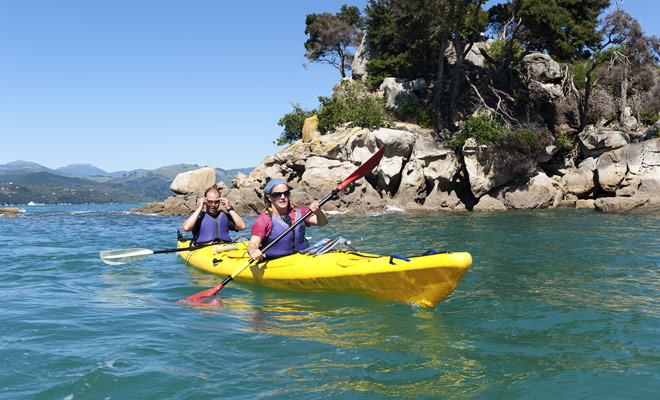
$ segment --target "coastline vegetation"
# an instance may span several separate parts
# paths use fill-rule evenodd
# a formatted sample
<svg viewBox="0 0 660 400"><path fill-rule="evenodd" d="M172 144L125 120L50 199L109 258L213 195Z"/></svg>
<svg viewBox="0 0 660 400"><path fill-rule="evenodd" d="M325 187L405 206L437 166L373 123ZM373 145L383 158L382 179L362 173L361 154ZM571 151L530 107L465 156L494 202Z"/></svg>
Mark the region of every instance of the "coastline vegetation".
<svg viewBox="0 0 660 400"><path fill-rule="evenodd" d="M284 130L275 143L283 145L300 139L305 118L317 114L319 131L324 134L343 124L373 128L391 125L394 120L409 122L444 133L445 145L458 150L468 137L474 137L478 143L492 146L500 167L513 168L515 175L530 169L540 148L555 139L566 153L577 144L576 135L588 124L625 125L627 117L634 116L639 124L649 126L660 119L660 39L645 34L638 21L621 9L619 4L608 12L611 2L607 0L584 2L554 0L550 3L531 0L513 0L484 9L485 0L370 0L362 14L356 7L342 6L338 13L309 14L306 20L306 57L310 63L327 63L338 69L342 78L351 67L355 50L362 39L371 49L364 82L347 85L344 80L333 97L319 97L319 109L307 110L297 105L278 122ZM560 85L564 96L554 103L536 97L529 87L522 64L523 58L534 51L544 53L560 64L564 73ZM409 81L422 78L429 84L412 99L396 109L388 109L377 89L387 76ZM478 67L465 62L466 54L488 38L495 39L479 51L486 61Z"/></svg>

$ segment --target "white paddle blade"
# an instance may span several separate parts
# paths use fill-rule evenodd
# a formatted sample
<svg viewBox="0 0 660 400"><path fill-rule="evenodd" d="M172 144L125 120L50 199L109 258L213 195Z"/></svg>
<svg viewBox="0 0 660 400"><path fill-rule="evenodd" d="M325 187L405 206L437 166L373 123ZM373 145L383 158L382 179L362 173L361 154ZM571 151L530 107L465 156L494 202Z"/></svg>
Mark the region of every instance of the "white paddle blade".
<svg viewBox="0 0 660 400"><path fill-rule="evenodd" d="M100 252L100 257L103 262L110 265L119 265L139 260L144 258L150 255L154 254L152 250L140 248L132 248L130 249L112 250Z"/></svg>

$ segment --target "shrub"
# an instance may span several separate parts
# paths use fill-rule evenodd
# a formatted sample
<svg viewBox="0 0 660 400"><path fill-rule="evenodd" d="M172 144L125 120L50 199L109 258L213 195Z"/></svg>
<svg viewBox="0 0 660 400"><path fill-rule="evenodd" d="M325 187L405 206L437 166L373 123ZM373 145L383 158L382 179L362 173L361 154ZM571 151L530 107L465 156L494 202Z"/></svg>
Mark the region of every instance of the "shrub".
<svg viewBox="0 0 660 400"><path fill-rule="evenodd" d="M299 104L292 104L294 111L286 114L279 121L277 124L284 127L283 131L274 143L278 145L283 145L294 142L302 138L302 130L306 119L316 114L316 110L310 110L310 111L302 109Z"/></svg>
<svg viewBox="0 0 660 400"><path fill-rule="evenodd" d="M480 144L491 145L503 134L504 130L503 126L496 120L489 115L482 115L480 116L472 117L466 121L464 129L453 139L447 143L448 146L454 148L461 148L468 138L473 137Z"/></svg>
<svg viewBox="0 0 660 400"><path fill-rule="evenodd" d="M424 128L431 128L437 125L438 121L438 110L432 105L425 105L417 98L412 98L400 107L399 111L396 112L396 117L402 121L415 123Z"/></svg>
<svg viewBox="0 0 660 400"><path fill-rule="evenodd" d="M575 138L567 133L563 133L556 136L556 140L558 144L560 144L563 148L567 149L568 148L572 148L575 143Z"/></svg>
<svg viewBox="0 0 660 400"><path fill-rule="evenodd" d="M331 131L343 124L348 123L352 126L358 126L364 128L377 128L388 124L391 122L386 112L385 105L385 99L375 99L368 96L364 85L356 84L347 85L334 97L319 97L320 106L318 114L319 121L318 128L321 133L326 133Z"/></svg>
<svg viewBox="0 0 660 400"><path fill-rule="evenodd" d="M528 154L532 154L536 153L539 149L540 143L539 137L535 133L528 129L522 129L511 132L510 135L517 140L520 145L521 149Z"/></svg>
<svg viewBox="0 0 660 400"><path fill-rule="evenodd" d="M506 135L497 140L493 147L494 169L500 174L504 173L511 174L517 178L527 176L536 166L536 158L525 149L514 135Z"/></svg>
<svg viewBox="0 0 660 400"><path fill-rule="evenodd" d="M649 110L645 109L640 112L640 119L643 124L647 126L650 126L660 119L660 114L658 111L654 110Z"/></svg>
<svg viewBox="0 0 660 400"><path fill-rule="evenodd" d="M550 143L550 132L545 129L535 132L529 129L520 129L499 137L493 146L494 168L498 171L513 174L516 178L528 176L530 172L534 171L537 165L537 159L544 146Z"/></svg>

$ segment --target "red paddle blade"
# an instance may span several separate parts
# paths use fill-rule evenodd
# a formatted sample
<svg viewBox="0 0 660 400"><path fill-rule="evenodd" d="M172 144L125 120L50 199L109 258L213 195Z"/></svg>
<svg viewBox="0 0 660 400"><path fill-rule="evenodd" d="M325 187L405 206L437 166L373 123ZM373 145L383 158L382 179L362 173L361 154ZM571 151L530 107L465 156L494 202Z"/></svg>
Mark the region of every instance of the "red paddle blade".
<svg viewBox="0 0 660 400"><path fill-rule="evenodd" d="M365 176L375 168L379 163L383 156L385 149L384 145L379 148L379 150L375 153L366 161L359 167L340 184L337 189L341 191L342 190L355 181Z"/></svg>
<svg viewBox="0 0 660 400"><path fill-rule="evenodd" d="M187 298L186 299L178 300L177 303L191 303L200 301L208 297L215 296L223 287L222 283L212 288L205 290Z"/></svg>

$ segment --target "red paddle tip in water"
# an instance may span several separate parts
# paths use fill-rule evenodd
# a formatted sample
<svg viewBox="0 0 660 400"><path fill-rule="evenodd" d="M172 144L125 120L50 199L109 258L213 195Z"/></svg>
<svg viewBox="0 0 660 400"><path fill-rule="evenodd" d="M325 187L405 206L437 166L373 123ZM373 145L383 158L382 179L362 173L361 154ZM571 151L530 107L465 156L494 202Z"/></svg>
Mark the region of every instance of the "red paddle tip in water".
<svg viewBox="0 0 660 400"><path fill-rule="evenodd" d="M212 297L219 291L223 288L223 284L219 284L212 288L203 291L196 294L185 299L179 300L175 303L194 303L202 300L208 297Z"/></svg>

